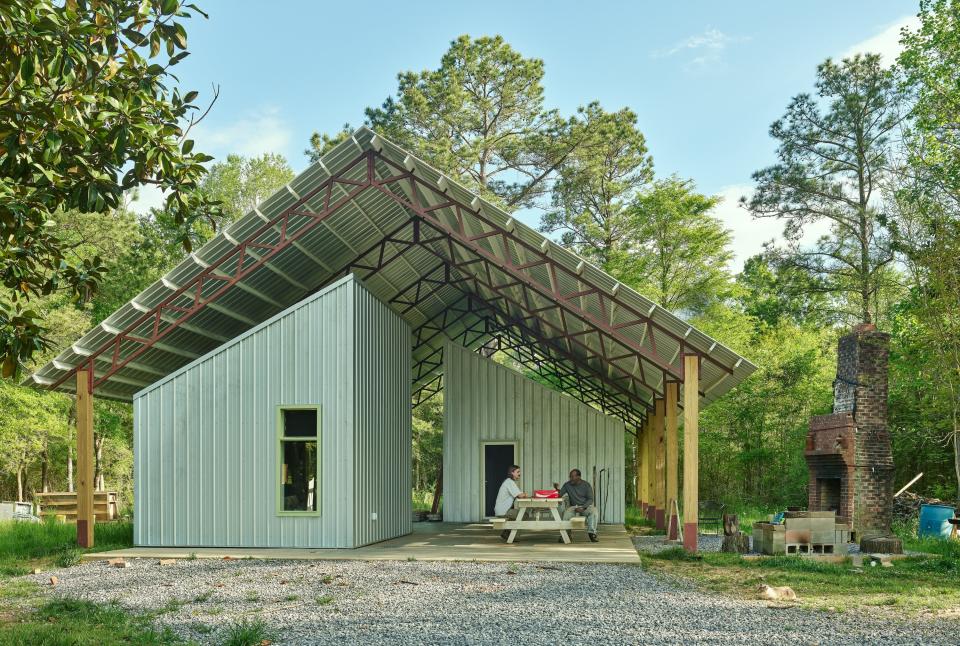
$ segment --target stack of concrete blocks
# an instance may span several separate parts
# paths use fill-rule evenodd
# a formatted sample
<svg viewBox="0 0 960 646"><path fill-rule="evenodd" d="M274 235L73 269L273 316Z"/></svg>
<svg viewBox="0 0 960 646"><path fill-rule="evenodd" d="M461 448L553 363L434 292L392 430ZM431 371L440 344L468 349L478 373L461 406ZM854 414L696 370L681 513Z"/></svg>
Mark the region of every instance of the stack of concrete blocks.
<svg viewBox="0 0 960 646"><path fill-rule="evenodd" d="M849 525L837 522L835 512L787 512L784 516L782 523L776 524L768 522L754 523L754 550L763 554L775 555L792 554L835 554L846 553L850 530Z"/></svg>
<svg viewBox="0 0 960 646"><path fill-rule="evenodd" d="M775 524L768 522L756 522L753 527L753 549L757 552L770 555L786 553L785 540L785 525L781 524Z"/></svg>

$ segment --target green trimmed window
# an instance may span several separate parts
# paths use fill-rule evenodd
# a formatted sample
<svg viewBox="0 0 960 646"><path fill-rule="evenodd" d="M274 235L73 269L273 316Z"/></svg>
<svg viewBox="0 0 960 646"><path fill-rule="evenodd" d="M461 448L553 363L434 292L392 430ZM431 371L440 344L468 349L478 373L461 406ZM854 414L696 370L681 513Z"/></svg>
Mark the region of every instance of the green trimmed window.
<svg viewBox="0 0 960 646"><path fill-rule="evenodd" d="M318 467L319 411L317 407L282 407L280 411L279 446L279 513L318 513L319 478Z"/></svg>

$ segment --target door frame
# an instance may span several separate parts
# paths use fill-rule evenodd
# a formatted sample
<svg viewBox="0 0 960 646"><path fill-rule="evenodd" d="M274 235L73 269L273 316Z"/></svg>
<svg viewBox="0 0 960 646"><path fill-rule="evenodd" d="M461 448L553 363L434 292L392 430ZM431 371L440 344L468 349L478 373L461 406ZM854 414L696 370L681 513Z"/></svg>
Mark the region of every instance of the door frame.
<svg viewBox="0 0 960 646"><path fill-rule="evenodd" d="M491 518L486 515L485 498L485 473L486 469L485 448L489 445L513 445L514 449L515 463L522 466L521 455L521 443L517 440L480 440L480 447L479 500L478 502L479 512L479 519L484 520Z"/></svg>

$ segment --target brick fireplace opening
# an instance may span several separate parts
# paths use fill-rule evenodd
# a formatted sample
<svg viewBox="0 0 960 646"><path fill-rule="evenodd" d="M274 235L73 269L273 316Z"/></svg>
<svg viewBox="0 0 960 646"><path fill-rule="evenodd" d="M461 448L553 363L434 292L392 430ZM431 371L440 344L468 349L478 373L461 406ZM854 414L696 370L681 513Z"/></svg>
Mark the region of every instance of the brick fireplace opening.
<svg viewBox="0 0 960 646"><path fill-rule="evenodd" d="M818 503L822 511L833 511L839 513L841 503L842 489L841 484L842 480L839 478L817 478L818 499Z"/></svg>
<svg viewBox="0 0 960 646"><path fill-rule="evenodd" d="M834 405L832 414L811 417L805 453L809 471L808 508L812 511L837 511L838 522L848 522L857 539L889 535L892 509L893 479L893 463L887 421L887 408L889 335L877 331L873 325L861 325L839 340L837 374L834 384Z"/></svg>

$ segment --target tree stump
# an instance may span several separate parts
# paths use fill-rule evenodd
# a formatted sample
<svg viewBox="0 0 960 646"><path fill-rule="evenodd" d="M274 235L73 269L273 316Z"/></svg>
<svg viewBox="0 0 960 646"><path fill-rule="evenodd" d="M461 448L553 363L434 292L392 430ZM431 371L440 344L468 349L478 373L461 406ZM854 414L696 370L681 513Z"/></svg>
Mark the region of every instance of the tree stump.
<svg viewBox="0 0 960 646"><path fill-rule="evenodd" d="M729 535L725 535L722 540L721 549L722 552L744 554L749 552L750 546L750 538L748 534L743 532L738 532L737 534Z"/></svg>
<svg viewBox="0 0 960 646"><path fill-rule="evenodd" d="M894 536L886 536L884 537L863 538L860 543L860 552L867 554L872 553L895 554L903 554L902 540Z"/></svg>
<svg viewBox="0 0 960 646"><path fill-rule="evenodd" d="M734 536L739 534L739 524L738 515L734 514L723 514L722 518L723 522L724 536Z"/></svg>

